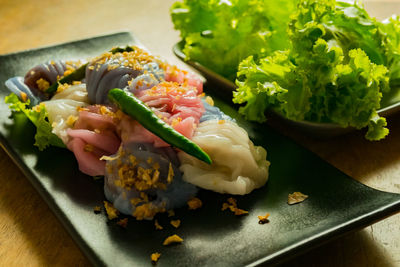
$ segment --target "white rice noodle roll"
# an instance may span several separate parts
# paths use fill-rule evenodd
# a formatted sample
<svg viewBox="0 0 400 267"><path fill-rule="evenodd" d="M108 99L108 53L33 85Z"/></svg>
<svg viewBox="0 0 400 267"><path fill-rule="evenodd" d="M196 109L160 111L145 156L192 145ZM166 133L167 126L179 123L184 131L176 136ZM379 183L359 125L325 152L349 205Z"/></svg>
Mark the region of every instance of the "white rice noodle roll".
<svg viewBox="0 0 400 267"><path fill-rule="evenodd" d="M86 89L86 84L82 83L83 84L73 85L60 92L55 94L50 100L67 99L78 101L81 102L89 103L87 90Z"/></svg>
<svg viewBox="0 0 400 267"><path fill-rule="evenodd" d="M45 104L48 115L49 120L53 128L52 132L58 136L65 144L69 142L69 137L66 131L68 128L72 128L74 120L78 118L79 114L78 107L84 107L88 105L88 101L86 89L85 84L71 86L61 92L56 94L50 101L41 102Z"/></svg>
<svg viewBox="0 0 400 267"><path fill-rule="evenodd" d="M268 170L270 163L266 159L267 153L265 149L259 146L255 146L249 138L247 132L234 122L230 121L208 120L199 124L192 139L197 144L211 157L213 163L209 165L183 152L179 152L178 155L181 162L180 170L184 173L183 178L186 181L202 188L215 191L221 193L240 195L248 194L254 189L261 187L267 182L268 176Z"/></svg>

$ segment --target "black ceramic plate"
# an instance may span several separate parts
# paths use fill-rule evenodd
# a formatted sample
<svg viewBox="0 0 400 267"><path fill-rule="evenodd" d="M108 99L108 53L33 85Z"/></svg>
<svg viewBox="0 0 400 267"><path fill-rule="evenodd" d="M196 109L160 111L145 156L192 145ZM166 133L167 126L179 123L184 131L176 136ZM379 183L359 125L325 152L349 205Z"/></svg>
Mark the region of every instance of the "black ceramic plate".
<svg viewBox="0 0 400 267"><path fill-rule="evenodd" d="M355 181L305 149L273 131L268 126L248 123L239 116L234 108L215 97L216 105L246 128L254 142L268 149L268 158L271 162L270 179L266 186L238 199L239 207L249 211L249 216L236 217L230 212L221 210L221 206L228 196L200 190L199 196L203 201L203 209L189 212L185 207L176 211L176 217L182 220L181 228L173 229L166 216L160 216L159 221L165 228L161 231L156 231L152 222L130 220L128 228L124 229L108 221L104 214L99 215L93 214L93 206L101 205L104 198L101 182L79 172L73 154L66 150L55 148L40 152L33 146L33 126L20 116L15 116L14 120L9 118L10 113L4 103L0 104L0 122L1 142L4 148L36 188L90 260L96 265L129 266L150 266L150 254L157 251L163 254L157 266L236 266L278 263L340 235L367 225L400 211L400 195L377 191ZM0 92L2 100L7 93L3 83L10 76L23 75L31 66L52 59L72 59L85 58L96 55L115 45L135 44L136 40L128 33L118 33L34 50L0 56ZM288 193L299 191L311 196L305 202L292 206L286 205ZM184 243L165 248L161 243L168 236L175 233L183 237ZM269 224L259 225L257 215L264 215L267 211L271 214Z"/></svg>

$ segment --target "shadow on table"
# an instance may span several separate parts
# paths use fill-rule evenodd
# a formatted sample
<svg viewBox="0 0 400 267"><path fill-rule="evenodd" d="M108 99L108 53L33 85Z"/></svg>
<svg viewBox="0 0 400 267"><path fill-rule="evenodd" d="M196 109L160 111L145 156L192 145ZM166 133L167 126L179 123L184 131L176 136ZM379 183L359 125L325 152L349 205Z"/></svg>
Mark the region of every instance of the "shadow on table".
<svg viewBox="0 0 400 267"><path fill-rule="evenodd" d="M47 205L17 167L12 162L2 149L0 152L0 165L1 169L0 182L2 186L0 188L0 214L5 214L0 225L0 255L2 250L6 253L7 257L0 258L0 266L9 266L10 263L15 266L25 266L38 263L44 266L52 266L60 264L66 266L90 266L89 262L83 255L71 238L51 212ZM37 262L31 261L37 258Z"/></svg>

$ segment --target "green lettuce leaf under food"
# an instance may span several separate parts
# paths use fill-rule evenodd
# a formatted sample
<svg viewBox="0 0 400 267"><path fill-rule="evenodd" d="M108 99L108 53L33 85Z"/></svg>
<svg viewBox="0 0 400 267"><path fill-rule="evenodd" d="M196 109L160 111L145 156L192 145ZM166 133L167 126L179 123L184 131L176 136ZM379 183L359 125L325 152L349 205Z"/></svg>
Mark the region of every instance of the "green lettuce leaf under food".
<svg viewBox="0 0 400 267"><path fill-rule="evenodd" d="M289 44L286 30L290 15L296 6L294 0L251 0L247 1L237 0L182 0L174 3L171 9L171 15L175 28L180 31L182 40L186 43L183 50L188 60L196 61L233 81L235 79L238 66L241 61L250 55L262 57L270 54L274 51L289 48Z"/></svg>
<svg viewBox="0 0 400 267"><path fill-rule="evenodd" d="M357 5L331 0L306 0L299 3L297 10L292 16L288 28L290 48L285 51L279 51L269 56L262 58L249 57L240 63L237 82L238 88L234 95L234 103L246 104L239 111L249 119L261 122L265 120L264 112L271 108L288 118L294 120L304 120L316 122L333 122L345 127L351 126L359 129L368 126L367 140L379 140L387 136L386 120L377 114L383 94L392 94L389 84L394 85L400 77L399 48L399 19L383 24L370 17L363 8Z"/></svg>
<svg viewBox="0 0 400 267"><path fill-rule="evenodd" d="M49 122L47 112L44 104L37 105L31 109L27 107L29 107L29 99L25 102L21 101L16 94L12 93L10 95L5 97L5 103L9 104L10 109L15 112L22 112L36 127L37 131L35 135L35 144L42 152L46 147L51 146L65 147L61 139L56 136L52 131L52 127Z"/></svg>

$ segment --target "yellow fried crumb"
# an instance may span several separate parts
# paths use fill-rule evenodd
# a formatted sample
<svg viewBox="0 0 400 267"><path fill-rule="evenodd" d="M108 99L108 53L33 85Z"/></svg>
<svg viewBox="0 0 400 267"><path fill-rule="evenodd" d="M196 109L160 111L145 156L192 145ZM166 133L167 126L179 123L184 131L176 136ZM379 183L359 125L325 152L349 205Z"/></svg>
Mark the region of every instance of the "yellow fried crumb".
<svg viewBox="0 0 400 267"><path fill-rule="evenodd" d="M83 111L87 111L90 109L82 107L79 106L75 109L79 112Z"/></svg>
<svg viewBox="0 0 400 267"><path fill-rule="evenodd" d="M140 203L144 201L140 198L132 198L130 201L133 206L136 206Z"/></svg>
<svg viewBox="0 0 400 267"><path fill-rule="evenodd" d="M236 208L234 209L234 213L236 216L247 215L248 213L248 211L242 209Z"/></svg>
<svg viewBox="0 0 400 267"><path fill-rule="evenodd" d="M73 80L72 85L78 85L82 83L81 81L74 81Z"/></svg>
<svg viewBox="0 0 400 267"><path fill-rule="evenodd" d="M237 200L231 197L227 199L227 202L235 207L237 207Z"/></svg>
<svg viewBox="0 0 400 267"><path fill-rule="evenodd" d="M156 263L159 259L161 255L160 253L156 252L157 253L152 253L151 256L151 261L154 263Z"/></svg>
<svg viewBox="0 0 400 267"><path fill-rule="evenodd" d="M119 213L117 209L113 206L114 205L106 201L104 201L104 206L109 219L110 220L117 218Z"/></svg>
<svg viewBox="0 0 400 267"><path fill-rule="evenodd" d="M176 243L182 243L183 241L183 239L177 235L175 234L173 235L172 235L168 237L164 240L163 245L165 246Z"/></svg>
<svg viewBox="0 0 400 267"><path fill-rule="evenodd" d="M174 175L174 173L171 162L169 163L169 167L167 179L168 184L170 184L172 182Z"/></svg>
<svg viewBox="0 0 400 267"><path fill-rule="evenodd" d="M210 96L206 96L205 101L205 102L211 106L214 106L214 102L212 98Z"/></svg>
<svg viewBox="0 0 400 267"><path fill-rule="evenodd" d="M68 69L63 73L63 75L64 77L71 74L72 72L72 70Z"/></svg>
<svg viewBox="0 0 400 267"><path fill-rule="evenodd" d="M193 197L193 198L187 201L187 204L189 208L189 210L195 210L202 207L202 202L199 198Z"/></svg>
<svg viewBox="0 0 400 267"><path fill-rule="evenodd" d="M229 210L234 213L237 216L245 215L248 214L248 211L241 209L237 207L237 203L236 199L232 198L228 198L227 201L227 203L223 203L222 208L221 210L223 211L227 209L231 209Z"/></svg>
<svg viewBox="0 0 400 267"><path fill-rule="evenodd" d="M225 122L225 120L220 120L219 119L218 124L224 124Z"/></svg>
<svg viewBox="0 0 400 267"><path fill-rule="evenodd" d="M162 230L163 228L158 222L156 219L154 223L156 230Z"/></svg>
<svg viewBox="0 0 400 267"><path fill-rule="evenodd" d="M47 90L50 86L49 82L46 80L42 78L41 78L37 80L36 83L38 87L39 90L43 91Z"/></svg>
<svg viewBox="0 0 400 267"><path fill-rule="evenodd" d="M259 215L261 216L258 216L259 222L259 224L264 224L268 222L269 221L268 219L270 215L269 213L265 213L267 214L263 216Z"/></svg>
<svg viewBox="0 0 400 267"><path fill-rule="evenodd" d="M70 85L66 83L63 84L59 83L58 82L57 92L55 93L59 93L65 90L70 87Z"/></svg>
<svg viewBox="0 0 400 267"><path fill-rule="evenodd" d="M27 94L23 92L20 92L20 95L23 102L26 102L27 100Z"/></svg>
<svg viewBox="0 0 400 267"><path fill-rule="evenodd" d="M117 223L118 225L124 228L126 228L128 223L128 218L126 218L119 220Z"/></svg>
<svg viewBox="0 0 400 267"><path fill-rule="evenodd" d="M221 210L224 211L230 207L231 206L227 203L223 203L222 206Z"/></svg>
<svg viewBox="0 0 400 267"><path fill-rule="evenodd" d="M86 144L84 147L84 151L87 152L93 152L94 148L94 146L90 144Z"/></svg>
<svg viewBox="0 0 400 267"><path fill-rule="evenodd" d="M174 118L171 123L171 126L174 127L179 124L182 120L182 118L180 117L176 117L178 118Z"/></svg>
<svg viewBox="0 0 400 267"><path fill-rule="evenodd" d="M296 204L302 202L309 197L306 195L300 192L295 192L293 193L288 195L288 202L286 202L290 205Z"/></svg>
<svg viewBox="0 0 400 267"><path fill-rule="evenodd" d="M132 215L137 219L135 220L151 219L159 212L164 212L165 210L166 209L156 207L151 204L153 203L146 203L139 206L138 205Z"/></svg>
<svg viewBox="0 0 400 267"><path fill-rule="evenodd" d="M99 214L101 211L101 207L99 206L95 206L93 209L94 213Z"/></svg>
<svg viewBox="0 0 400 267"><path fill-rule="evenodd" d="M78 117L76 116L70 115L67 119L66 123L67 123L68 126L72 127L74 124L78 119Z"/></svg>
<svg viewBox="0 0 400 267"><path fill-rule="evenodd" d="M104 115L114 116L114 113L109 109L105 106L101 105L100 108L100 112L103 116Z"/></svg>
<svg viewBox="0 0 400 267"><path fill-rule="evenodd" d="M106 52L92 60L92 64L89 68L93 65L98 68L106 62L113 62L110 65L110 69L116 68L120 66L128 67L135 70L142 70L142 67L144 64L156 61L156 58L144 50L138 47L134 47L134 51L126 52L128 51L114 53L110 52Z"/></svg>
<svg viewBox="0 0 400 267"><path fill-rule="evenodd" d="M44 108L45 106L45 104L44 103L40 103L40 104L33 107L32 110L36 112L40 112L43 106Z"/></svg>
<svg viewBox="0 0 400 267"><path fill-rule="evenodd" d="M115 160L119 157L118 156L114 157L103 155L100 159L100 160L104 160L111 161Z"/></svg>
<svg viewBox="0 0 400 267"><path fill-rule="evenodd" d="M180 226L181 222L179 219L177 220L172 220L171 219L170 224L176 228L178 228Z"/></svg>
<svg viewBox="0 0 400 267"><path fill-rule="evenodd" d="M174 210L168 210L168 217L176 216L175 215L175 214Z"/></svg>

